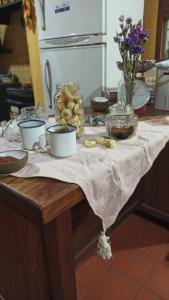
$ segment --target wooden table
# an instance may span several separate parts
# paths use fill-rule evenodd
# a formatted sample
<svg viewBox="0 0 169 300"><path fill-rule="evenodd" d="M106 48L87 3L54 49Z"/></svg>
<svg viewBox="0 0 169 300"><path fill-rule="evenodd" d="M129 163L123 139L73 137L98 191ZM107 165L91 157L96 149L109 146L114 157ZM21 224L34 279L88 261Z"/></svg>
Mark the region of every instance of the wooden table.
<svg viewBox="0 0 169 300"><path fill-rule="evenodd" d="M76 300L75 264L85 248L98 235L101 228L101 221L91 210L80 187L74 184L70 184L47 178L32 178L26 179L9 176L1 176L0 181L0 288L0 294L7 300ZM120 213L114 227L129 213L143 202L142 193L145 182L144 177L138 185L134 193ZM161 153L158 157L160 161Z"/></svg>
<svg viewBox="0 0 169 300"><path fill-rule="evenodd" d="M101 222L99 218L94 215L87 202L81 189L75 184L69 184L46 178L33 178L27 179L5 176L0 178L0 282L0 293L8 300L46 300L50 299L65 300L76 300L75 270L75 261L83 249L98 235L101 228ZM128 204L119 216L118 221L139 203L137 197L133 200L131 199Z"/></svg>

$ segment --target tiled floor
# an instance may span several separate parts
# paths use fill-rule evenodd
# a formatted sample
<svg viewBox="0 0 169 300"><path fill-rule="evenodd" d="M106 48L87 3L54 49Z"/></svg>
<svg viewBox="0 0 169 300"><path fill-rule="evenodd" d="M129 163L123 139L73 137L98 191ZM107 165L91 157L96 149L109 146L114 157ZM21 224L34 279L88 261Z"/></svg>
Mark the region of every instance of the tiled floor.
<svg viewBox="0 0 169 300"><path fill-rule="evenodd" d="M76 275L78 300L161 300L169 300L169 260L167 261L166 257L169 251L169 231L165 228L155 224L139 216L132 214L111 234L111 239L113 254L113 258L110 262L106 263L97 257L95 253L95 249L91 250L78 265L76 271Z"/></svg>

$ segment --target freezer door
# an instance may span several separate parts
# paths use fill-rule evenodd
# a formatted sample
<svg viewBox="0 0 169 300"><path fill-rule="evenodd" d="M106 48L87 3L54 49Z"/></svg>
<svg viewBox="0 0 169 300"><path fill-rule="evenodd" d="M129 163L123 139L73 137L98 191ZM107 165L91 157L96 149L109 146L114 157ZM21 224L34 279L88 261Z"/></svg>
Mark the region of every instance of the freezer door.
<svg viewBox="0 0 169 300"><path fill-rule="evenodd" d="M83 96L83 106L89 106L90 101L90 97L96 96L100 96L105 89L105 44L101 44L97 45L78 47L71 47L63 48L47 49L41 50L41 64L43 72L42 71L43 76L44 94L46 101L46 110L49 116L54 113L54 108L53 97L56 92L56 86L61 83L65 83L73 81L79 83L80 91Z"/></svg>
<svg viewBox="0 0 169 300"><path fill-rule="evenodd" d="M102 17L105 7L105 0L57 0L36 0L35 3L36 12L38 28L38 35L40 40L55 38L67 36L78 35L102 33L105 32L105 27Z"/></svg>

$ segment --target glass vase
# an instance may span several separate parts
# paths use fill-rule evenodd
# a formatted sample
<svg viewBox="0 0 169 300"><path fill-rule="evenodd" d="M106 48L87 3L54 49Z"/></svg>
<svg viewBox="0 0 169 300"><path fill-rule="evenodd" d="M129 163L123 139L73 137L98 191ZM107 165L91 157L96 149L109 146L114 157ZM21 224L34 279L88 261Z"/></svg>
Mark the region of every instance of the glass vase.
<svg viewBox="0 0 169 300"><path fill-rule="evenodd" d="M130 78L124 78L124 82L125 94L125 105L129 106L133 106L133 98L135 90L135 80Z"/></svg>
<svg viewBox="0 0 169 300"><path fill-rule="evenodd" d="M57 87L57 91L54 97L55 107L55 115L56 121L60 124L68 124L76 126L77 130L76 131L76 135L77 137L81 137L83 135L84 131L84 119L85 121L84 115L84 111L82 105L82 98L83 98L81 94L79 94L79 87L77 83L73 82L69 83L67 83L58 85Z"/></svg>

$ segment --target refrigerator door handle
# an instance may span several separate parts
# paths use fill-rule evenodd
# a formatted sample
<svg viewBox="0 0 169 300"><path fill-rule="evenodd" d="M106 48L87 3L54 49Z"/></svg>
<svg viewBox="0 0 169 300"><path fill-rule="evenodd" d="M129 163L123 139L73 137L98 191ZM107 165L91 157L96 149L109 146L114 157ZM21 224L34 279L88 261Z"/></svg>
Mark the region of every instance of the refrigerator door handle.
<svg viewBox="0 0 169 300"><path fill-rule="evenodd" d="M49 108L52 109L52 80L51 73L50 64L48 60L46 60L45 63L44 68L45 80L48 93L50 102L49 103Z"/></svg>
<svg viewBox="0 0 169 300"><path fill-rule="evenodd" d="M45 42L48 44L53 45L60 47L62 46L64 47L69 46L73 46L75 43L75 45L81 43L82 45L90 42L91 37L87 36L83 37L79 37L73 36L74 37L70 37L55 39L51 39Z"/></svg>
<svg viewBox="0 0 169 300"><path fill-rule="evenodd" d="M45 0L39 0L39 3L41 11L42 19L42 23L41 27L44 32L46 29L45 14Z"/></svg>

